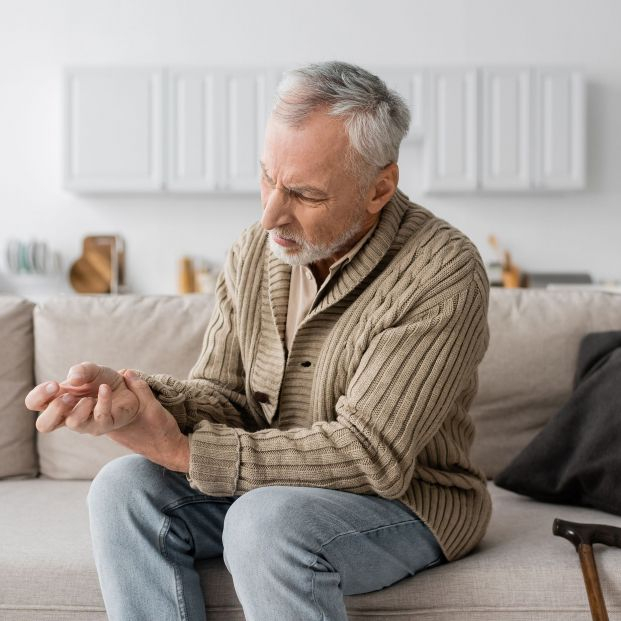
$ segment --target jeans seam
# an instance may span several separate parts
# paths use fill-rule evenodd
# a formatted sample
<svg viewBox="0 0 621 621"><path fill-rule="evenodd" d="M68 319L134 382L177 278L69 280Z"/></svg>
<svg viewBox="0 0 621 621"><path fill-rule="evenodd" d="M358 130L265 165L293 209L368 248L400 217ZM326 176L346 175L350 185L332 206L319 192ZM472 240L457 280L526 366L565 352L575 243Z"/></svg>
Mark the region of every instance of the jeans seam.
<svg viewBox="0 0 621 621"><path fill-rule="evenodd" d="M315 594L315 573L312 568L319 562L319 553L324 551L325 547L344 536L351 535L365 535L369 533L375 532L389 528L410 524L423 523L421 519L416 517L412 519L362 530L352 530L338 534L321 544L319 548L313 553L314 561L312 557L307 563L307 567L312 571L311 588L313 601L321 616L320 621L325 619L323 612L316 599ZM444 559L443 553L440 548L439 556L435 559L416 572L417 574L440 564Z"/></svg>
<svg viewBox="0 0 621 621"><path fill-rule="evenodd" d="M388 528L405 524L413 524L421 521L420 518L416 518L405 520L391 524L379 526L364 530L358 530L356 529L337 534L330 539L320 545L320 547L314 552L312 552L312 557L307 563L307 567L311 572L311 588L312 600L320 615L319 621L322 621L326 618L316 599L315 592L315 571L313 571L313 566L315 566L319 560L318 555L325 547L337 539L344 536L353 534L360 535L366 534Z"/></svg>
<svg viewBox="0 0 621 621"><path fill-rule="evenodd" d="M208 502L213 504L214 502L224 504L228 502L225 500L220 500L216 497L208 496L205 495L205 497L195 496L190 496L179 498L173 501L162 507L161 507L160 511L165 512L165 511L174 510L186 505L200 503Z"/></svg>
<svg viewBox="0 0 621 621"><path fill-rule="evenodd" d="M429 569L438 565L444 560L444 556L442 552L443 551L441 551L439 556L433 561L426 565L421 571L428 569Z"/></svg>
<svg viewBox="0 0 621 621"><path fill-rule="evenodd" d="M316 599L315 592L315 578L316 572L312 569L314 565L316 565L318 561L318 557L316 556L312 564L309 565L307 564L308 569L311 571L311 589L312 599L315 606L320 614L319 621L323 621L325 618L324 614Z"/></svg>
<svg viewBox="0 0 621 621"><path fill-rule="evenodd" d="M322 543L317 550L312 553L315 556L328 545L337 539L344 536L354 534L366 534L392 527L407 524L412 524L422 521L418 518L405 520L403 521L371 528L364 530L359 530L355 529L337 534L328 540Z"/></svg>
<svg viewBox="0 0 621 621"><path fill-rule="evenodd" d="M172 561L168 554L166 544L166 537L169 531L172 518L170 516L166 516L159 535L159 539L160 551L162 555L168 562L172 566L175 579L175 585L177 600L181 621L188 621L187 609L180 577L178 573L178 565Z"/></svg>

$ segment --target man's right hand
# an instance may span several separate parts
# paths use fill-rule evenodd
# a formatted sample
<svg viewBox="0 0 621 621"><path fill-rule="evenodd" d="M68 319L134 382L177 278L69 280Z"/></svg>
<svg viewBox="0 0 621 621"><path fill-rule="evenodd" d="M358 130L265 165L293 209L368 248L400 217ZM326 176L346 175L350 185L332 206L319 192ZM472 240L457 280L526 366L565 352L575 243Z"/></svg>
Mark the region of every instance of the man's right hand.
<svg viewBox="0 0 621 621"><path fill-rule="evenodd" d="M134 393L127 388L122 374L113 369L87 362L71 367L64 382L49 381L38 385L28 394L25 400L26 407L31 410L41 412L36 422L36 428L42 432L50 432L64 425L77 432L100 435L129 424L138 414L139 402Z"/></svg>

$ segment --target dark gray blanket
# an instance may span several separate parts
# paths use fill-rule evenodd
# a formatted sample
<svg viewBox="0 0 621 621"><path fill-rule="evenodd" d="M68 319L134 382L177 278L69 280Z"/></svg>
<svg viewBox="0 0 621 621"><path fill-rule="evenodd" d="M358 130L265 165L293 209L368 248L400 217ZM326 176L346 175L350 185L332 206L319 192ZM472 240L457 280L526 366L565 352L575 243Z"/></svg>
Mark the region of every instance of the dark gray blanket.
<svg viewBox="0 0 621 621"><path fill-rule="evenodd" d="M544 428L494 481L499 486L543 501L588 506L621 515L621 331L590 333L581 340L572 395L568 401Z"/></svg>

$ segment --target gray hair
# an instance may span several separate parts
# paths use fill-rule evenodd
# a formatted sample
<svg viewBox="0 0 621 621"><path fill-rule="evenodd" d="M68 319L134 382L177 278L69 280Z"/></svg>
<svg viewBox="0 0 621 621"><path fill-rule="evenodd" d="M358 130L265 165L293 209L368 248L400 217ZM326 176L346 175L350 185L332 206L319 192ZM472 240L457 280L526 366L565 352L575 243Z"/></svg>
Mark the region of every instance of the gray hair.
<svg viewBox="0 0 621 621"><path fill-rule="evenodd" d="M346 164L349 171L357 180L360 192L366 192L376 174L389 163L397 163L400 143L409 130L410 116L408 108L401 96L389 89L379 77L355 65L342 62L332 61L312 64L286 72L278 85L275 103L272 112L274 117L292 126L301 126L310 114L323 107L327 107L329 116L343 117L350 145Z"/></svg>

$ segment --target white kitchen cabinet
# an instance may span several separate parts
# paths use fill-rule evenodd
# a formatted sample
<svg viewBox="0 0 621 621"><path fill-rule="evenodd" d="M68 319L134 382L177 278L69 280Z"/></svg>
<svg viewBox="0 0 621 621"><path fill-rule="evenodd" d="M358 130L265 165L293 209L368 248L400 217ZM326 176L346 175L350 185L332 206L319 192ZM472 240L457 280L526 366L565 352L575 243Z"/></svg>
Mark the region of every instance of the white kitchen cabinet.
<svg viewBox="0 0 621 621"><path fill-rule="evenodd" d="M184 192L217 191L220 174L218 147L222 139L220 135L222 114L221 102L217 95L220 77L216 72L205 69L172 69L168 75L168 154L166 184L168 190Z"/></svg>
<svg viewBox="0 0 621 621"><path fill-rule="evenodd" d="M479 147L477 73L475 68L447 68L434 69L429 72L426 116L428 128L425 134L425 156L424 189L428 191L462 191L475 190L478 185L478 151Z"/></svg>
<svg viewBox="0 0 621 621"><path fill-rule="evenodd" d="M570 190L583 189L585 185L585 92L583 77L578 71L560 68L536 69L535 98L534 183L535 189L562 190Z"/></svg>
<svg viewBox="0 0 621 621"><path fill-rule="evenodd" d="M221 184L221 189L232 191L258 191L260 168L259 163L266 123L268 118L273 94L274 83L271 72L237 71L225 73L219 95L221 99L222 119L224 126L222 149L220 153L223 165Z"/></svg>
<svg viewBox="0 0 621 621"><path fill-rule="evenodd" d="M492 68L483 70L482 133L482 155L481 188L491 190L523 190L531 187L531 87L530 70L526 68Z"/></svg>
<svg viewBox="0 0 621 621"><path fill-rule="evenodd" d="M145 68L135 69L75 68L65 72L64 184L67 189L77 191L152 191L162 189L163 183L163 73L161 69Z"/></svg>
<svg viewBox="0 0 621 621"><path fill-rule="evenodd" d="M430 192L452 192L485 191L528 192L583 189L585 182L585 95L582 74L572 69L560 67L548 69L520 67L483 67L480 72L481 79L478 85L476 71L464 69L440 69L431 71L426 101L428 108L424 146L425 154L425 189Z"/></svg>
<svg viewBox="0 0 621 621"><path fill-rule="evenodd" d="M229 70L200 68L184 69L176 68L169 72L169 164L166 188L173 191L258 191L259 161L267 119L269 115L276 83L279 73L275 71Z"/></svg>

